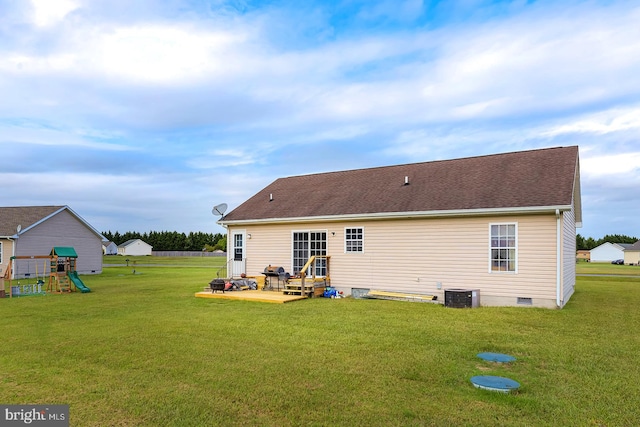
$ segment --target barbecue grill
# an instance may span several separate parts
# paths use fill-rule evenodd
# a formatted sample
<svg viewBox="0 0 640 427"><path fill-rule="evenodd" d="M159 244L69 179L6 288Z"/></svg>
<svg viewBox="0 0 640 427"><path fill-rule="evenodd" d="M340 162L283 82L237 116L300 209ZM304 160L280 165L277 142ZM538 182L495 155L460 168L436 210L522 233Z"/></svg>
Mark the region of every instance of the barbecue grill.
<svg viewBox="0 0 640 427"><path fill-rule="evenodd" d="M285 271L284 267L278 266L274 266L268 265L264 270L262 274L265 275L265 285L262 290L273 290L273 286L272 281L275 277L277 280L277 290L280 290L280 283L282 282L283 286L289 279L291 275Z"/></svg>

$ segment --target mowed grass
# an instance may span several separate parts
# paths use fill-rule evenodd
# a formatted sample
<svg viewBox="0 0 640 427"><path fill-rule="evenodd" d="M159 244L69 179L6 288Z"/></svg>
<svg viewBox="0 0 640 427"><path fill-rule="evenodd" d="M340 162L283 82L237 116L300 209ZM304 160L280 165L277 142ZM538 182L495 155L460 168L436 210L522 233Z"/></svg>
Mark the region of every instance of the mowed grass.
<svg viewBox="0 0 640 427"><path fill-rule="evenodd" d="M131 267L106 267L102 275L81 277L93 292L8 299L0 301L3 331L0 355L0 404L69 404L72 426L203 426L226 425L284 426L460 426L539 426L631 426L640 424L640 309L640 278L579 277L576 292L564 310L511 308L448 309L438 305L388 301L316 298L284 305L194 298L213 276L212 267L151 267L139 262L133 275ZM468 380L475 375L503 375L522 383L518 392L508 395L475 389ZM500 365L482 361L475 356L482 351L503 352L517 357L516 363Z"/></svg>
<svg viewBox="0 0 640 427"><path fill-rule="evenodd" d="M592 263L582 262L577 263L577 274L584 274L623 275L636 276L640 277L640 266L634 265L613 265L609 263L600 263L594 262Z"/></svg>

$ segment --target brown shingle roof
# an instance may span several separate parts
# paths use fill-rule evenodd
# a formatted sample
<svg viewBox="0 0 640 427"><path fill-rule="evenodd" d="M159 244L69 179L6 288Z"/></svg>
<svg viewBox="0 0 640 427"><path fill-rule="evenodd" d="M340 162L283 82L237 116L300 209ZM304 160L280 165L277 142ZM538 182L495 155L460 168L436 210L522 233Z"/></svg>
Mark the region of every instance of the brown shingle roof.
<svg viewBox="0 0 640 427"><path fill-rule="evenodd" d="M22 230L24 230L43 219L64 207L65 206L25 206L21 207L0 207L0 236L15 236L18 225L20 225Z"/></svg>
<svg viewBox="0 0 640 427"><path fill-rule="evenodd" d="M572 146L448 160L288 177L278 179L230 212L222 219L222 223L240 221L374 214L472 210L569 206L572 202L574 183L578 166L578 146ZM410 185L404 185L406 176Z"/></svg>

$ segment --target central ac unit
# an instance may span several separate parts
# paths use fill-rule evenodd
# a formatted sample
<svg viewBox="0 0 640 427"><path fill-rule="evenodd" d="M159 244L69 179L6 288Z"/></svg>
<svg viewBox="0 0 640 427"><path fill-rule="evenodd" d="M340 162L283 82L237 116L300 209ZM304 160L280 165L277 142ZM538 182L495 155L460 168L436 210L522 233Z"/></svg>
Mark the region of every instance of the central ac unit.
<svg viewBox="0 0 640 427"><path fill-rule="evenodd" d="M479 301L480 291L477 289L445 289L445 307L460 308L475 308L479 307Z"/></svg>

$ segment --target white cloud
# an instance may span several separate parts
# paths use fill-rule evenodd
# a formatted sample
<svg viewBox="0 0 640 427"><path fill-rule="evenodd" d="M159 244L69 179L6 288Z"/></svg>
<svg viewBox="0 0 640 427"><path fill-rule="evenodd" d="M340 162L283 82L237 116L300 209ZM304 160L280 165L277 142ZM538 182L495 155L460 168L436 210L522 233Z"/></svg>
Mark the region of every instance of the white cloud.
<svg viewBox="0 0 640 427"><path fill-rule="evenodd" d="M581 175L588 179L599 178L610 176L617 176L624 181L628 182L629 180L638 181L640 177L640 152L633 152L629 153L624 153L605 155L598 155L582 158L580 159L581 167Z"/></svg>
<svg viewBox="0 0 640 427"><path fill-rule="evenodd" d="M120 28L102 35L96 59L107 74L112 74L136 81L145 82L173 82L180 83L193 78L201 79L210 75L232 74L238 65L233 53L234 45L240 45L244 39L241 33L218 32L159 25L155 26Z"/></svg>
<svg viewBox="0 0 640 427"><path fill-rule="evenodd" d="M62 20L69 13L79 7L76 2L72 0L30 0L34 11L33 16L33 21L37 26L44 27L50 26L55 24Z"/></svg>
<svg viewBox="0 0 640 427"><path fill-rule="evenodd" d="M556 126L544 132L543 136L553 137L566 134L583 134L587 133L599 135L628 131L638 131L638 136L640 140L640 106L631 106L626 108L615 108L587 115L568 123Z"/></svg>

